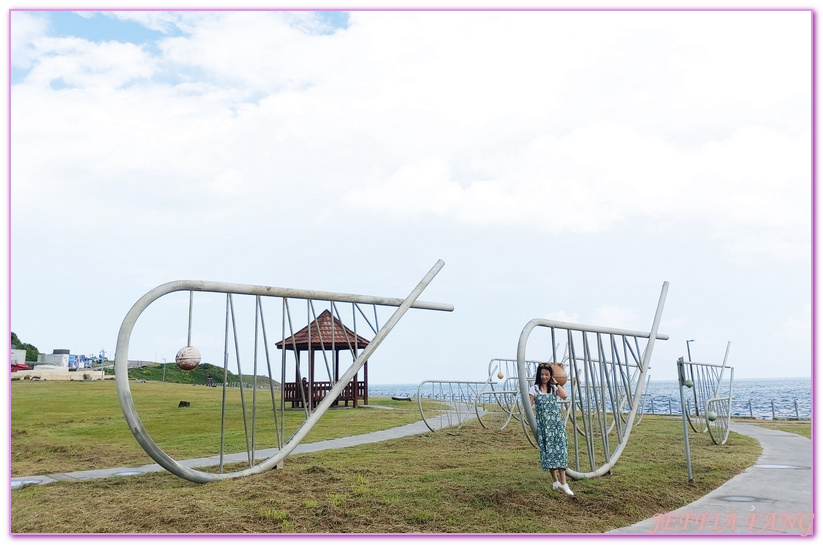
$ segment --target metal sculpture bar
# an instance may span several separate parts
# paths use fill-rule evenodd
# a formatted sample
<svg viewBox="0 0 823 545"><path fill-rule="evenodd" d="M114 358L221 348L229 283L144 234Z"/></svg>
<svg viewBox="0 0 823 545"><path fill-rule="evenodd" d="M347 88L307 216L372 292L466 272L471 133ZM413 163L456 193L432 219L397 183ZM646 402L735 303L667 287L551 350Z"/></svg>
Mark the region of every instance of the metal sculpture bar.
<svg viewBox="0 0 823 545"><path fill-rule="evenodd" d="M498 427L501 429L506 427L513 417L521 422L524 432L533 446L538 447L523 417L516 359L492 359L489 365L489 378L484 388L478 395L477 409L479 422L486 428ZM628 367L633 369L627 385L622 381L618 381L618 406L622 409L616 413L625 422L629 410L628 401L636 390L639 373L637 366L629 362ZM526 361L528 386L534 383L537 366L544 362ZM559 401L564 420L568 422L571 413L569 410L571 399ZM635 425L639 425L643 415L643 407L642 402L635 416ZM565 351L560 365L565 369L569 369L569 357ZM651 375L647 375L645 387L641 396L647 398L648 381ZM614 369L614 362L607 362L606 370ZM578 433L585 434L585 430L579 426L575 426ZM583 357L577 357L575 361L579 364L585 361ZM578 399L578 410L583 411L582 401ZM616 422L612 420L608 430L610 433ZM495 401L497 405L488 403L487 400ZM610 401L606 399L607 405L611 409ZM496 382L494 378L501 379L502 383ZM600 363L595 357L593 362Z"/></svg>
<svg viewBox="0 0 823 545"><path fill-rule="evenodd" d="M203 281L176 281L156 287L138 300L126 315L119 332L115 361L116 384L125 418L136 440L157 463L177 476L195 482L202 483L260 473L278 466L298 446L329 407L342 398L358 400L358 372L409 308L452 311L453 305L416 301L445 263L439 260L405 299ZM201 352L192 345L193 339L214 346L222 328L223 383L219 401L215 395L214 403L220 404L217 472L203 471L182 464L158 446L144 426L137 412L128 376L129 344L139 317L158 299L176 292L188 292L187 346L179 351L176 360L181 369L192 369L200 364ZM310 391L302 386L300 351L304 345L310 353L309 372L313 374L315 350L322 352L328 379L318 390ZM266 325L266 315L281 313L280 373L277 377ZM214 320L214 312L198 321L194 320L194 292L203 292L207 298L199 307L216 307L214 297L225 296L225 321ZM225 471L224 460L228 441L245 446L245 468L233 471ZM259 356L265 358L269 396L257 396ZM253 383L249 410L242 361L252 361ZM259 462L261 432L276 448L273 455ZM233 363L239 380L239 390L230 392L227 386L229 366ZM346 371L339 375L339 352L350 353L352 362ZM307 327L295 332L299 308L305 305ZM294 370L296 379L290 392L286 391L286 369L290 364ZM353 331L343 324L341 306L350 306ZM358 335L358 322L375 333L370 342ZM396 307L379 328L378 309ZM302 411L287 411L285 405L288 396L302 407ZM270 414L269 426L261 429L258 415ZM240 312L240 299L245 299L252 317ZM226 429L230 422L243 423L241 432ZM373 306L373 323L361 307L366 305ZM239 328L253 322L254 333ZM254 338L251 349L242 341ZM317 312L316 305L326 308L321 314ZM206 422L192 422L192 426L210 424ZM327 332L321 331L321 319Z"/></svg>
<svg viewBox="0 0 823 545"><path fill-rule="evenodd" d="M479 392L485 383L481 382L453 381L445 380L428 380L423 382L418 386L417 399L421 417L428 428L432 431L442 428L456 426L460 428L477 411L474 407ZM447 406L448 410L439 410L435 418L426 416L423 404L423 397L436 400ZM437 419L437 427L433 423L433 418Z"/></svg>
<svg viewBox="0 0 823 545"><path fill-rule="evenodd" d="M519 386L517 360L496 358L489 361L488 378L482 389L478 393L475 405L475 409L478 420L484 428L491 428L504 429L514 417L523 423ZM542 362L532 361L526 361L527 379L533 382L537 367Z"/></svg>
<svg viewBox="0 0 823 545"><path fill-rule="evenodd" d="M625 361L621 361L619 354L613 360L608 354L602 361L598 358L575 357L575 377L572 381L572 392L579 392L578 383L578 378L583 372L584 366L596 365L598 369L603 369L603 377L598 373L591 373L594 392L605 387L609 389L609 394L604 399L606 410L607 433L611 433L616 425L618 417L625 426L632 403L633 397L639 396L643 398L647 396L648 382L650 378L650 373L646 373L646 381L642 389L639 380L641 373L639 366L632 356ZM573 396L564 401L560 402L564 417L567 423L571 414L570 407L573 398L576 404L576 409L581 415L589 404L586 398L589 389L583 389L581 395ZM635 414L634 425L638 425L642 419L643 411L643 405L641 401ZM587 432L579 420L574 422L575 429L578 434L585 436ZM564 368L569 368L569 357L564 357L563 362ZM622 375L618 377L612 375L617 372L626 373L628 377Z"/></svg>
<svg viewBox="0 0 823 545"><path fill-rule="evenodd" d="M569 361L575 363L568 368L569 419L572 429L579 431L572 434L573 442L570 446L568 475L575 479L596 477L607 473L616 463L625 447L636 419L649 371L655 340L667 340L668 336L658 333L669 282L664 282L650 332L632 331L606 327L582 325L543 319L531 320L521 334L517 349L518 375L523 410L531 432L536 434L537 424L528 396L526 352L533 331L538 328L550 335L551 354L547 355L551 362L559 362L557 348L559 342L565 342ZM624 407L629 407L625 418L620 417Z"/></svg>
<svg viewBox="0 0 823 545"><path fill-rule="evenodd" d="M681 393L682 414L684 419L694 431L699 433L708 432L715 444L724 444L728 438L731 413L734 368L727 365L730 343L728 341L722 365L679 360L678 358L678 374ZM694 403L694 414L690 409L692 399ZM728 382L723 380L727 370Z"/></svg>

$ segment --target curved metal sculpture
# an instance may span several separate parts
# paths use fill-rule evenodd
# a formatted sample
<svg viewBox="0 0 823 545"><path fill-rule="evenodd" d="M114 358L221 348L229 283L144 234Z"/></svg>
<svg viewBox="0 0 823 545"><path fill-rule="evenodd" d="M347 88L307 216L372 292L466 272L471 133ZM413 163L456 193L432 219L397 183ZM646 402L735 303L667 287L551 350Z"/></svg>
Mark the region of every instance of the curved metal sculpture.
<svg viewBox="0 0 823 545"><path fill-rule="evenodd" d="M514 417L519 421L529 442L537 449L537 445L524 417L521 406L522 400L519 384L516 359L491 359L489 366L489 379L478 395L476 406L478 420L484 428L505 428ZM625 422L629 410L628 401L636 388L639 369L629 362L628 367L635 369L629 377L628 388L621 380L618 385L617 406L622 408L616 414ZM544 362L526 361L528 387L533 384L537 366ZM564 421L568 422L571 415L571 399L559 400ZM635 425L639 424L644 413L642 402L635 415ZM565 354L560 363L566 370L569 366L569 358ZM575 428L578 434L585 435L586 431L576 422ZM648 375L641 397L647 397ZM608 427L608 434L612 431L616 423L613 418ZM578 410L582 411L583 407L578 398ZM577 363L584 362L583 358L577 357ZM495 378L502 380L502 383L496 383ZM608 362L613 368L614 362ZM487 398L491 403L483 402ZM595 357L594 362L600 362ZM568 388L572 385L570 381Z"/></svg>
<svg viewBox="0 0 823 545"><path fill-rule="evenodd" d="M644 388L640 397L640 402L635 418L635 425L639 425L645 412L646 401L650 397L649 390L649 384L651 376L647 374L645 383ZM625 413L628 414L630 407L626 407Z"/></svg>
<svg viewBox="0 0 823 545"><path fill-rule="evenodd" d="M453 310L453 305L415 301L444 265L443 261L438 261L408 296L403 299L201 281L178 281L165 284L150 291L137 301L127 314L119 331L115 361L116 384L124 416L136 440L157 463L175 475L194 482L202 483L260 473L278 466L300 443L326 411L350 385L360 369L409 308L449 311ZM201 471L182 464L158 446L144 427L135 407L128 376L129 343L138 318L154 302L172 292L189 292L188 345L179 353L178 366L185 368L199 363L198 350L192 350L192 313L194 292L226 294L225 330L223 348L224 376L222 398L218 472ZM286 345L282 348L279 400L273 385L275 378L273 374L263 310L263 300L282 300L282 328L284 344L293 343L295 338L289 300L305 301L307 318L317 315L313 305L318 301L329 302L330 312L339 320L341 316L339 306L350 305L355 334L353 339L347 335L337 341L351 354L353 360L349 368L335 381L330 371L330 388L318 404L304 403L305 417L288 440L285 440L285 372L287 361ZM273 415L276 448L265 451L258 450L256 443L257 388L253 388L251 414L249 420L241 364L241 354L233 296L251 296L254 309L253 359L255 382L258 368L258 351L263 351L267 366L270 401L263 401L266 411ZM226 414L231 407L227 404L226 378L230 359L229 338L234 340L234 356L240 381L239 391L246 448L244 463L249 467L236 471L224 472L224 446ZM376 335L359 353L356 341L358 313ZM381 328L378 323L378 307L397 307ZM220 337L209 331L195 330L200 340ZM375 313L373 324L359 305L370 305ZM300 375L299 351L293 350L296 372ZM263 347L259 342L258 333L262 333ZM258 464L258 456L268 456ZM333 365L339 365L339 360L334 358ZM333 352L341 347L332 345ZM305 393L298 387L305 401ZM308 335L314 334L309 326Z"/></svg>
<svg viewBox="0 0 823 545"><path fill-rule="evenodd" d="M445 380L428 380L423 382L418 386L417 399L421 417L428 428L432 431L442 428L456 426L460 429L476 410L475 406L479 391L485 383L481 382L453 381ZM437 411L438 426L433 426L433 417L426 417L422 401L424 397L436 400L448 406L448 410Z"/></svg>
<svg viewBox="0 0 823 545"><path fill-rule="evenodd" d="M646 382L643 389L638 389L639 383L640 369L631 360L623 365L628 369L632 370L627 381L623 380L610 380L607 376L605 381L607 385L611 382L615 384L614 391L606 400L607 406L612 407L612 398L617 400L614 406L619 407L617 411L606 411L607 433L611 433L617 423L615 419L620 418L625 425L627 416L631 409L630 401L634 395L638 395L642 398L647 397L648 382L651 375L646 374ZM591 358L591 362L605 368L609 374L616 366L621 365L619 361L613 361L607 358L601 362L598 358ZM565 421L569 420L570 399L560 401ZM642 402L636 411L634 425L638 425L642 419L644 407ZM586 431L578 420L574 424L576 432L582 436L586 436ZM583 398L577 398L577 411L585 411ZM586 359L578 356L575 360L576 364L585 364ZM593 377L592 381L596 390L601 377ZM568 358L563 358L564 367L567 366Z"/></svg>
<svg viewBox="0 0 823 545"><path fill-rule="evenodd" d="M513 417L522 422L521 400L517 370L517 360L496 358L489 361L488 373L489 377L483 387L477 395L475 409L478 420L484 428L493 428L504 429L510 422ZM527 372L533 376L540 362L532 361L526 361Z"/></svg>
<svg viewBox="0 0 823 545"><path fill-rule="evenodd" d="M678 382L682 394L691 390L690 395L680 395L683 401L682 412L683 417L695 432L708 432L714 444L724 444L728 438L731 413L734 367L726 366L731 342L728 341L722 365L692 362L684 362L682 357L678 361L679 377L684 377ZM694 415L690 411L687 397L694 399ZM729 371L727 385L724 381L725 370ZM721 396L721 387L725 384L725 388Z"/></svg>
<svg viewBox="0 0 823 545"><path fill-rule="evenodd" d="M573 433L574 442L570 446L568 475L575 479L596 477L607 473L616 463L625 447L636 419L650 365L655 340L667 340L669 336L658 334L659 327L669 283L664 282L651 329L649 333L594 326L588 326L543 319L532 320L523 329L518 344L517 357L521 399L524 413L532 433L536 433L536 420L528 396L528 383L526 375L526 349L532 332L537 328L547 328L551 335L550 344L552 348L551 361L558 362L556 350L557 341L565 339L569 360L576 363L567 370L572 387L567 389L569 396L569 410L572 429L581 429L584 442L579 440L579 433ZM614 415L622 413L624 405L630 408L625 418ZM634 379L630 367L636 367L639 372ZM641 341L646 344L641 351ZM577 367L578 360L582 368Z"/></svg>

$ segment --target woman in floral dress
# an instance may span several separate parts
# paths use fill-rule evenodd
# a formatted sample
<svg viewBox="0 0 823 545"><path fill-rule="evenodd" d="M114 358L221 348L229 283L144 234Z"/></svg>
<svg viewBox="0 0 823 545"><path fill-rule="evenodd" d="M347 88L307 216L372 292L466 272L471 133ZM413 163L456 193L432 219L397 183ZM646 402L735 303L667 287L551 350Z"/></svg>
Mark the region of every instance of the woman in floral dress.
<svg viewBox="0 0 823 545"><path fill-rule="evenodd" d="M537 432L536 437L539 450L542 469L551 473L554 490L560 489L569 495L574 495L566 481L566 469L568 461L568 451L565 424L562 418L557 398L566 399L567 395L562 386L555 380L552 367L548 364L542 364L538 366L535 382L529 393L530 400L534 408L537 426Z"/></svg>

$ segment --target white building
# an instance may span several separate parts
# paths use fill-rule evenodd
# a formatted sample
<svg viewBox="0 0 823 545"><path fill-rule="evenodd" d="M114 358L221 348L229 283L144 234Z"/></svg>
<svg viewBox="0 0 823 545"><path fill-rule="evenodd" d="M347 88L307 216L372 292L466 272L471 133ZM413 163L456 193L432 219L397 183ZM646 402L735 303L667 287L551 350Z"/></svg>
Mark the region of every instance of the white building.
<svg viewBox="0 0 823 545"><path fill-rule="evenodd" d="M11 349L11 365L20 364L26 364L26 350L15 349Z"/></svg>
<svg viewBox="0 0 823 545"><path fill-rule="evenodd" d="M38 364L42 364L51 365L59 367L69 367L69 354L39 354L38 359Z"/></svg>

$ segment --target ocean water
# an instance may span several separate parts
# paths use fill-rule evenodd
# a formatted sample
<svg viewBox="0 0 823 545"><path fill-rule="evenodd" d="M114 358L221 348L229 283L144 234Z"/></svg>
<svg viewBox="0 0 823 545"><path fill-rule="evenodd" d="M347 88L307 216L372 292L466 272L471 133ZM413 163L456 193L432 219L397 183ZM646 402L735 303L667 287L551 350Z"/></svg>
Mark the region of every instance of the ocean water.
<svg viewBox="0 0 823 545"><path fill-rule="evenodd" d="M785 379L736 379L732 385L732 416L738 416L770 419L791 417L810 418L812 407L812 397L811 378L787 378ZM680 414L680 395L677 381L650 381L645 406L646 413L664 414ZM728 388L722 388L717 395L721 397L728 394ZM669 400L673 410L669 413Z"/></svg>
<svg viewBox="0 0 823 545"><path fill-rule="evenodd" d="M811 417L812 403L811 378L788 378L784 379L736 379L732 385L732 415L765 419L796 418L807 419ZM677 381L657 381L651 380L644 401L644 410L646 414L681 415L679 387ZM369 396L400 397L417 397L419 384L369 384ZM439 395L435 389L424 387L421 391L421 396L435 398ZM728 394L728 380L718 393L721 397ZM692 390L683 390L685 394Z"/></svg>

